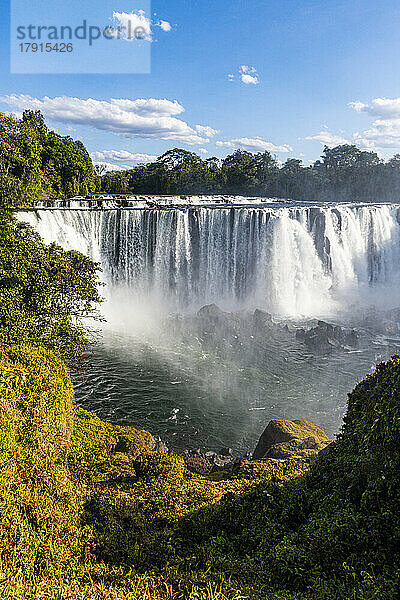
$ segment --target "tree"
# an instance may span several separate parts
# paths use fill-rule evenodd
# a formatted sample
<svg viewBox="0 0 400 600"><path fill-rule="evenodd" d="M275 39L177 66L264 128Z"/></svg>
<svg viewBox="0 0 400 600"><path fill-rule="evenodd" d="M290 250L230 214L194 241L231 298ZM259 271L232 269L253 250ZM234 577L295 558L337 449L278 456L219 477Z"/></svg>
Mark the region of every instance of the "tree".
<svg viewBox="0 0 400 600"><path fill-rule="evenodd" d="M224 159L222 167L222 179L226 186L227 193L237 193L242 194L249 193L253 193L259 183L257 176L257 163L254 154L241 150L236 150L233 154L229 155Z"/></svg>
<svg viewBox="0 0 400 600"><path fill-rule="evenodd" d="M43 198L65 197L77 194L85 194L95 191L98 184L98 178L88 153L82 143L57 134L46 127L43 116L39 111L25 111L21 119L0 113L0 206L28 205L33 201Z"/></svg>
<svg viewBox="0 0 400 600"><path fill-rule="evenodd" d="M88 258L78 252L72 251L66 252L54 244L48 245L44 244L32 228L19 222L9 212L2 210L0 214L0 343L8 345L25 343L47 347L70 361L79 357L87 342L81 319L92 316L96 317L96 305L100 300L97 276L99 267Z"/></svg>

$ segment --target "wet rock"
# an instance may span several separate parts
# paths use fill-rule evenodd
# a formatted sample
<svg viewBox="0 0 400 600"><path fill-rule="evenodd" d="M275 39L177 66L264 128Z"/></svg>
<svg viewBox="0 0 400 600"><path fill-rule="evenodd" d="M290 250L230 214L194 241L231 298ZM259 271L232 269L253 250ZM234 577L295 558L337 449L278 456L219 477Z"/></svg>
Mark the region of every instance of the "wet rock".
<svg viewBox="0 0 400 600"><path fill-rule="evenodd" d="M213 451L209 451L205 452L205 457L209 460L213 460L217 455L217 453Z"/></svg>
<svg viewBox="0 0 400 600"><path fill-rule="evenodd" d="M354 329L350 330L346 330L339 326L335 326L323 321L318 321L317 326L309 330L302 329L296 330L296 339L306 345L311 351L321 353L328 352L335 349L346 347L354 348L358 346L358 334Z"/></svg>
<svg viewBox="0 0 400 600"><path fill-rule="evenodd" d="M213 473L223 471L232 471L235 463L237 462L237 458L235 458L232 448L222 448L219 453L212 450L204 451L203 452L199 449L189 451L187 450L181 453L181 456L184 460L188 470L201 474Z"/></svg>
<svg viewBox="0 0 400 600"><path fill-rule="evenodd" d="M153 451L162 453L166 453L169 452L169 449L167 445L162 441L160 437L156 437L158 438L154 438L154 444L152 450Z"/></svg>
<svg viewBox="0 0 400 600"><path fill-rule="evenodd" d="M263 311L259 309L256 309L253 314L253 324L257 327L261 327L265 328L266 327L268 328L273 327L274 323L273 324L272 316L270 313Z"/></svg>
<svg viewBox="0 0 400 600"><path fill-rule="evenodd" d="M236 333L240 329L241 321L240 316L235 313L230 313L222 311L216 304L203 306L197 313L197 321L200 326L206 330L211 329L212 331L220 329L225 330L227 334L232 333Z"/></svg>
<svg viewBox="0 0 400 600"><path fill-rule="evenodd" d="M233 449L231 448L222 448L222 449L218 451L220 452L218 453L221 457L222 456L228 457L233 455Z"/></svg>
<svg viewBox="0 0 400 600"><path fill-rule="evenodd" d="M323 428L311 421L301 420L272 420L267 426L261 436L253 455L253 459L270 458L280 459L297 458L308 458L327 446L330 442Z"/></svg>
<svg viewBox="0 0 400 600"><path fill-rule="evenodd" d="M200 455L194 454L188 457L185 461L185 465L188 470L195 473L205 475L209 474L213 469L213 464L208 461L207 459Z"/></svg>
<svg viewBox="0 0 400 600"><path fill-rule="evenodd" d="M213 471L230 470L233 468L234 462L232 458L224 456L218 455L214 457L213 464Z"/></svg>

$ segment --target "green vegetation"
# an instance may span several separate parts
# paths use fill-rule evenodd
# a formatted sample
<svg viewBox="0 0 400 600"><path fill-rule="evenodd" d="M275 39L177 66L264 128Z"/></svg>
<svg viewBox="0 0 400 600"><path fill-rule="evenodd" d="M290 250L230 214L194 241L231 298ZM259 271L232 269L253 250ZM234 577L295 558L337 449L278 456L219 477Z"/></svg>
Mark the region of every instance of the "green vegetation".
<svg viewBox="0 0 400 600"><path fill-rule="evenodd" d="M83 144L68 137L64 137L46 128L41 111L25 111L21 119L0 113L0 206L29 206L34 200L71 196L77 194L85 194L95 191L98 179L91 160Z"/></svg>
<svg viewBox="0 0 400 600"><path fill-rule="evenodd" d="M82 254L74 251L66 252L54 244L45 245L37 234L28 226L19 222L8 212L0 210L0 342L5 345L26 343L48 347L71 362L79 357L87 341L82 321L84 317L95 316L95 307L100 298L97 286L98 267Z"/></svg>
<svg viewBox="0 0 400 600"><path fill-rule="evenodd" d="M164 194L237 194L247 196L285 197L300 200L332 200L363 201L398 200L400 193L400 155L396 155L386 163L380 159L376 153L359 150L355 145L342 145L331 149L325 147L321 159L306 168L301 161L290 157L281 167L276 159L268 152L254 154L239 149L222 160L214 157L203 160L195 153L176 148L167 152L158 158L156 162L138 166L128 171L120 172L113 171L103 174L101 178L101 191L111 193Z"/></svg>

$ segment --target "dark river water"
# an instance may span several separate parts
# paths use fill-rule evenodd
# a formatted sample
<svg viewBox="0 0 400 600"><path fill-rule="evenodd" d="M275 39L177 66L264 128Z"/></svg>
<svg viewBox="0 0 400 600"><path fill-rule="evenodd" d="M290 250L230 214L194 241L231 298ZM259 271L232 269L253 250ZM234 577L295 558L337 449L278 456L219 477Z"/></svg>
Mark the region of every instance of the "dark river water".
<svg viewBox="0 0 400 600"><path fill-rule="evenodd" d="M251 451L269 420L275 418L310 419L323 426L331 437L340 431L347 400L347 393L379 362L400 351L400 340L381 337L361 337L359 347L356 351L337 350L327 355L313 355L291 335L290 340L277 338L250 343L243 352L222 346L214 350L204 346L198 339L174 339L161 333L150 340L144 335L131 336L105 329L92 349L85 373L75 377L76 398L79 405L86 409L95 411L98 416L113 423L142 427L159 436L174 449L195 448L219 449L228 445L238 452Z"/></svg>

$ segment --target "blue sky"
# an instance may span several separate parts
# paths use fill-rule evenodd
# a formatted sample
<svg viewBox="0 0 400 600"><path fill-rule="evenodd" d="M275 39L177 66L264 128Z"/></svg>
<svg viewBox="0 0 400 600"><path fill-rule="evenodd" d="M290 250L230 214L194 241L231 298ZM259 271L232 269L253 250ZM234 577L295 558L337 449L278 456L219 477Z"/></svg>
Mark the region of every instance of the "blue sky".
<svg viewBox="0 0 400 600"><path fill-rule="evenodd" d="M294 156L303 158L305 164L321 155L323 144L334 145L346 141L377 151L384 157L400 152L400 6L398 1L356 0L154 0L146 12L149 22L151 41L140 42L151 54L150 73L125 72L137 68L133 54L138 46L119 39L81 50L81 60L74 59L85 70L85 60L92 60L97 69L111 70L115 73L77 74L10 74L10 3L1 0L0 111L18 113L29 107L42 109L49 125L60 132L82 140L96 161L129 166L174 147L182 147L207 156L224 156L239 147L253 151L269 149L281 160ZM136 12L141 4L136 0L38 1L18 12L18 0L13 0L16 16L27 21L49 23L48 6L52 7L52 20L60 15L74 23L84 18L102 25L107 15ZM29 56L29 68L46 58ZM63 56L52 55L53 65L62 64ZM118 48L118 54L109 53L110 44ZM11 36L15 54L17 41Z"/></svg>

